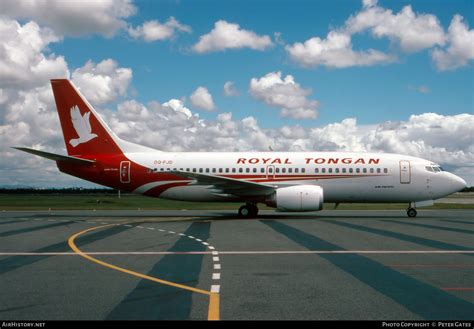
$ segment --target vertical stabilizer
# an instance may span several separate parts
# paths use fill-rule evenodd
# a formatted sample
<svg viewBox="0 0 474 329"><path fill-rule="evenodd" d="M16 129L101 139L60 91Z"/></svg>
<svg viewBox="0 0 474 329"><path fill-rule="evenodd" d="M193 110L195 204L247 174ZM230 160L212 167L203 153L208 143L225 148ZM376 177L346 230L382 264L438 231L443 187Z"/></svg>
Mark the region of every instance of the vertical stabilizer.
<svg viewBox="0 0 474 329"><path fill-rule="evenodd" d="M72 156L80 156L98 154L119 154L123 152L119 146L120 140L111 130L87 101L69 80L65 79L53 79L51 83L58 112L68 154Z"/></svg>

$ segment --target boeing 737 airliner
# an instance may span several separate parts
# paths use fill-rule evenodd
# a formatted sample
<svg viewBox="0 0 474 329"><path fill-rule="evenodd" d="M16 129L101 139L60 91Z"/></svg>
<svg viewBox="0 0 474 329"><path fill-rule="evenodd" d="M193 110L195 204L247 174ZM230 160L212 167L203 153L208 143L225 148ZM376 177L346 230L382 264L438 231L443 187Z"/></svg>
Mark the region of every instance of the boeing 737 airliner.
<svg viewBox="0 0 474 329"><path fill-rule="evenodd" d="M207 202L236 201L246 203L238 209L241 217L255 217L258 212L257 204L262 203L282 211L300 212L321 210L324 202L345 203L371 203L392 202L408 204L407 215L414 218L417 214L416 207L433 205L433 200L461 190L466 186L466 182L458 176L445 171L437 164L430 161L406 155L378 153L314 152L164 152L125 141L116 136L94 109L69 80L56 79L51 82L68 155L61 155L23 147L17 149L56 161L60 171L89 181L116 189L166 199Z"/></svg>

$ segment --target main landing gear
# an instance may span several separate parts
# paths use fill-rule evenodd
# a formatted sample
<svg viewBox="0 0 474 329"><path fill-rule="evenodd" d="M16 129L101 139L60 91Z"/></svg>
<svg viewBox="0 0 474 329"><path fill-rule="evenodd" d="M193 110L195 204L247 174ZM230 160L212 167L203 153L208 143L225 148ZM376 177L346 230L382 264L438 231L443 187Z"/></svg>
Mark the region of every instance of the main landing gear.
<svg viewBox="0 0 474 329"><path fill-rule="evenodd" d="M259 210L256 204L248 203L248 204L241 206L238 211L239 217L246 218L255 218L257 215Z"/></svg>
<svg viewBox="0 0 474 329"><path fill-rule="evenodd" d="M415 208L410 207L407 209L407 213L408 217L415 217L417 216L417 212Z"/></svg>

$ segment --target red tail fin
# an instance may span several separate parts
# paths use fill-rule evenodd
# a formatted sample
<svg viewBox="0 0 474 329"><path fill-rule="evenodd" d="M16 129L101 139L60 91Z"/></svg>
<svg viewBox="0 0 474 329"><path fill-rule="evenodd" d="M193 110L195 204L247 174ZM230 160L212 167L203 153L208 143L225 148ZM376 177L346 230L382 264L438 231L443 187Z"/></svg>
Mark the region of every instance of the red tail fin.
<svg viewBox="0 0 474 329"><path fill-rule="evenodd" d="M72 156L80 156L96 154L120 154L122 151L119 146L119 139L104 122L93 108L69 80L63 79L53 79L51 82L57 108L68 154Z"/></svg>

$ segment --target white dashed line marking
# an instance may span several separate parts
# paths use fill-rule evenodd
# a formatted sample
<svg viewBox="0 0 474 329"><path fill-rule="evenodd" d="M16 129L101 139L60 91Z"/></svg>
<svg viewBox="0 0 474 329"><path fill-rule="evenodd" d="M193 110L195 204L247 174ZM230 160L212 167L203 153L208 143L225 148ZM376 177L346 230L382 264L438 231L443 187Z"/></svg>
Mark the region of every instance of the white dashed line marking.
<svg viewBox="0 0 474 329"><path fill-rule="evenodd" d="M197 238L193 236L187 235L183 233L177 233L173 231L167 231L163 229L157 229L158 231L163 232L167 232L171 234L177 234L181 236L193 239L210 249L210 253L213 255L212 259L214 263L212 268L215 270L221 270L221 264L217 263L221 260L217 256L220 252L215 251L215 247L209 245L209 243ZM173 252L110 252L96 252L98 253L91 252L90 254L156 254L209 254L209 252L202 251L198 251L194 252L183 252L179 253ZM134 228L132 227L144 229L155 230L155 228L151 227L144 227L139 225L135 226L130 224L117 224L127 227ZM47 219L35 218L34 221L46 221L53 222L57 221L64 222L68 220L56 219ZM211 293L220 293L220 285L216 284L211 285ZM78 223L95 224L100 224L94 221L75 220L70 222ZM212 280L220 280L221 276L220 272L212 274ZM60 255L77 255L70 253L53 253ZM20 253L23 255L33 255L33 253ZM100 225L108 225L109 223L105 222L101 222Z"/></svg>

